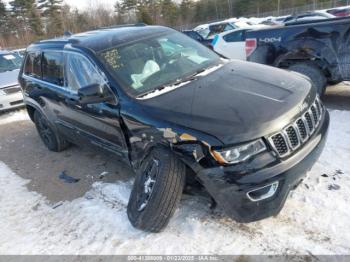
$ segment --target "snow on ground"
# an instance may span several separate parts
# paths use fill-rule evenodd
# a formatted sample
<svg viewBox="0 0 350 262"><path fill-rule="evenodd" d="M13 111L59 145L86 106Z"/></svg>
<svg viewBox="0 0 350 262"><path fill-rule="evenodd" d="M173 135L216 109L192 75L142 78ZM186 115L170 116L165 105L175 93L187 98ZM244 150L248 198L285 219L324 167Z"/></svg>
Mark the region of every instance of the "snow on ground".
<svg viewBox="0 0 350 262"><path fill-rule="evenodd" d="M14 111L4 114L0 114L0 125L6 124L8 123L20 121L29 120L29 118L28 114L26 110L17 110L19 111Z"/></svg>
<svg viewBox="0 0 350 262"><path fill-rule="evenodd" d="M186 197L165 231L158 234L149 234L134 229L127 220L126 207L131 188L133 182L112 184L96 182L88 193L83 197L70 202L65 202L59 206L51 204L41 195L26 188L27 181L13 173L4 163L0 162L0 254L208 254L350 254L350 232L349 228L350 214L349 204L350 200L350 164L349 160L350 144L350 111L331 111L331 124L327 145L320 159L308 174L308 178L291 194L284 208L278 217L249 224L239 224L225 217L220 211L212 212L208 207L208 201L199 197Z"/></svg>

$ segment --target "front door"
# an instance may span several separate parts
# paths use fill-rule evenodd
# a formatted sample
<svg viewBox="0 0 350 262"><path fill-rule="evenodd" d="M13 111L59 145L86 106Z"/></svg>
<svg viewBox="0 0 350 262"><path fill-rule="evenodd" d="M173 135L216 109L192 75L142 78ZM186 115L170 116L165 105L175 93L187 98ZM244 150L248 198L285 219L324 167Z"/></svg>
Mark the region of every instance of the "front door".
<svg viewBox="0 0 350 262"><path fill-rule="evenodd" d="M97 69L95 65L86 57L80 53L70 52L60 52L59 55L63 62L63 66L64 84L62 84L62 89L58 90L59 103L53 104L53 111L55 114L55 121L60 130L64 135L69 137L74 142L81 145L90 144L97 145L120 155L127 158L127 147L120 124L119 117L119 109L116 96L114 102L109 103L105 102L101 103L84 105L79 103L78 89L91 84L108 84L107 81ZM45 76L45 69L50 67L49 59L53 54L49 51L43 53L43 80Z"/></svg>

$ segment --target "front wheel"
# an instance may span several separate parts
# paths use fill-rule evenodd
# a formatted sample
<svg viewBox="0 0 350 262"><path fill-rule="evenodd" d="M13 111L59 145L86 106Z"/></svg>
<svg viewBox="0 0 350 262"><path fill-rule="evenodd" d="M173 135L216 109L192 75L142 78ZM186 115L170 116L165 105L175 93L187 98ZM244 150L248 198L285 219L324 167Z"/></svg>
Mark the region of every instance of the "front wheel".
<svg viewBox="0 0 350 262"><path fill-rule="evenodd" d="M185 182L186 172L185 165L172 153L164 149L154 149L146 158L142 163L137 173L136 177L129 201L127 209L128 218L133 226L144 231L155 232L159 232L165 228L176 209L180 201Z"/></svg>
<svg viewBox="0 0 350 262"><path fill-rule="evenodd" d="M291 65L289 68L289 70L297 72L309 77L313 85L316 89L319 95L322 96L325 92L326 87L327 83L327 80L322 71L316 65L307 63L298 63Z"/></svg>

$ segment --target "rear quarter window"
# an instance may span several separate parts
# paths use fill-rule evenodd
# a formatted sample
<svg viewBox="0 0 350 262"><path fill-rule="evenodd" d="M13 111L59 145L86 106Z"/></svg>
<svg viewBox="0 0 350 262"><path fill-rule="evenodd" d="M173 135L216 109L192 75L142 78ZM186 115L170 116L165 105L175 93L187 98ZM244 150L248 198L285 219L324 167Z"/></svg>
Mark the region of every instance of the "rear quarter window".
<svg viewBox="0 0 350 262"><path fill-rule="evenodd" d="M42 78L43 80L56 85L64 87L64 56L62 52L45 51L42 56Z"/></svg>
<svg viewBox="0 0 350 262"><path fill-rule="evenodd" d="M32 77L39 78L39 80L42 76L41 67L41 54L40 52L37 52L33 53L28 53L26 57L24 68L24 74Z"/></svg>

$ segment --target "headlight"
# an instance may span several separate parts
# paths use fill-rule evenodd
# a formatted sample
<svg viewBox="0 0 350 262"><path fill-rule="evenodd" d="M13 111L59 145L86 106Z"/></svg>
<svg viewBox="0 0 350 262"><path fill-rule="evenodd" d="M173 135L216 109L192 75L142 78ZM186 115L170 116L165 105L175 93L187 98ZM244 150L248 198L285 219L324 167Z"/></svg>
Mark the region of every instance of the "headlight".
<svg viewBox="0 0 350 262"><path fill-rule="evenodd" d="M230 148L223 150L212 150L211 152L214 158L221 164L234 164L245 161L246 160L257 154L266 150L266 146L262 139L260 139L255 141L241 145L236 147Z"/></svg>

